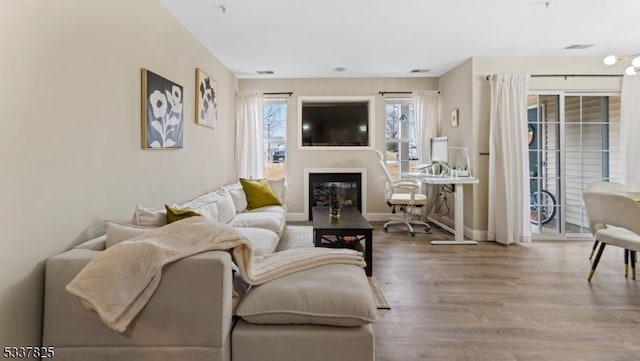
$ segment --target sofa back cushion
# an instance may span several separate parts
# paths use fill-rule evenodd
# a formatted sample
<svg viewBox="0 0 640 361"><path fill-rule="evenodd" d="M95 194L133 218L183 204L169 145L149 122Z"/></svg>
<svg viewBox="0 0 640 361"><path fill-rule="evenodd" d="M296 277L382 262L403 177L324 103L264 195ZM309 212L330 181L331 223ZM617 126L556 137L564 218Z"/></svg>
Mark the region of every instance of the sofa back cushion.
<svg viewBox="0 0 640 361"><path fill-rule="evenodd" d="M229 191L222 187L217 190L203 195L197 198L190 203L198 202L203 204L213 202L215 202L218 214L217 217L217 222L222 223L228 223L236 214L236 209L233 200Z"/></svg>
<svg viewBox="0 0 640 361"><path fill-rule="evenodd" d="M186 203L179 205L173 205L172 208L188 209L197 213L205 217L217 222L219 217L218 203L215 198L207 198L203 196L195 199Z"/></svg>
<svg viewBox="0 0 640 361"><path fill-rule="evenodd" d="M285 182L284 178L280 179L269 179L268 181L273 192L278 198L283 206L286 204L286 197L287 185Z"/></svg>
<svg viewBox="0 0 640 361"><path fill-rule="evenodd" d="M246 195L241 184L239 182L235 183L229 184L223 187L230 195L233 201L236 211L236 213L240 213L246 210L248 205Z"/></svg>
<svg viewBox="0 0 640 361"><path fill-rule="evenodd" d="M106 241L106 249L116 244L133 238L139 235L147 232L158 227L150 227L140 226L129 224L120 223L112 221L105 221Z"/></svg>

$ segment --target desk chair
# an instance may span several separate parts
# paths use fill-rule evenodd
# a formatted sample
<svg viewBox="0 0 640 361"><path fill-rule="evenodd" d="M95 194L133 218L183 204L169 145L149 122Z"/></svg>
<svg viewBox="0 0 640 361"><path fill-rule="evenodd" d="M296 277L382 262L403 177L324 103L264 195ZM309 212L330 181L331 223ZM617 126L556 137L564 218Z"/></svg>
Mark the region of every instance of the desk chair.
<svg viewBox="0 0 640 361"><path fill-rule="evenodd" d="M601 243L592 265L588 280L591 281L604 249L607 244L618 246L625 249L625 253L629 251L631 266L632 278L635 279L635 273L636 253L640 248L640 202L622 194L607 192L584 192L583 198L590 224L603 225L607 225L599 228L595 231L595 239Z"/></svg>
<svg viewBox="0 0 640 361"><path fill-rule="evenodd" d="M424 225L426 232L430 231L430 224L415 218L413 212L427 205L427 198L425 194L420 193L421 186L419 180L411 180L407 179L403 180L393 181L384 161L384 156L380 151L374 150L377 154L379 158L379 163L383 171L383 175L382 179L385 187L385 199L387 203L392 209L392 213L396 214L396 207L398 207L401 214L399 217L394 217L388 220L383 227L383 231L387 232L388 226L392 225L401 224L406 226L410 232L411 236L415 236L414 225Z"/></svg>

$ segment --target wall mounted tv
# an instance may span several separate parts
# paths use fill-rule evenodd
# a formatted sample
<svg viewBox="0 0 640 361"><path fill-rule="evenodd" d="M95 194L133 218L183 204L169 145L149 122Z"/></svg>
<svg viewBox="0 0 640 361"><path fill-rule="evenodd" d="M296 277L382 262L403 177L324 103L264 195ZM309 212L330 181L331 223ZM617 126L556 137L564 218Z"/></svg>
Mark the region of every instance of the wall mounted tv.
<svg viewBox="0 0 640 361"><path fill-rule="evenodd" d="M368 97L336 99L321 99L315 97L311 99L303 99L300 103L300 144L301 148L314 147L335 147L339 149L343 147L371 147L372 133L371 121L372 115L372 105L373 99Z"/></svg>

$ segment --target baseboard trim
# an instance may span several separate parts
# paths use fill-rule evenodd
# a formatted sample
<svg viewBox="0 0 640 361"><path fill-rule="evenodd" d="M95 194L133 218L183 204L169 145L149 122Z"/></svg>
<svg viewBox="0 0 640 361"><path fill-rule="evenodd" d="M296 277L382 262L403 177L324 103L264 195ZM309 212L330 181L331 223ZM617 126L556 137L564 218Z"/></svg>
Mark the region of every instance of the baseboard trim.
<svg viewBox="0 0 640 361"><path fill-rule="evenodd" d="M305 214L303 213L287 213L286 218L287 221L306 221L309 220L305 218Z"/></svg>

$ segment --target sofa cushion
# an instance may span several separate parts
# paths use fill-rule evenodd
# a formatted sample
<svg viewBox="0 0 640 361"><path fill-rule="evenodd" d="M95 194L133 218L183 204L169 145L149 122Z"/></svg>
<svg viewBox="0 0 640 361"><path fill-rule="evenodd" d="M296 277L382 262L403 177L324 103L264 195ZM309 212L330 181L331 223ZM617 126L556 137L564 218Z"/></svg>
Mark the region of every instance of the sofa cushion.
<svg viewBox="0 0 640 361"><path fill-rule="evenodd" d="M240 213L246 210L248 205L246 195L241 184L239 182L223 186L224 189L228 191L232 199L237 213Z"/></svg>
<svg viewBox="0 0 640 361"><path fill-rule="evenodd" d="M158 227L151 227L139 226L130 224L126 224L110 221L106 221L105 224L106 239L105 243L106 249L116 244L130 239L154 229Z"/></svg>
<svg viewBox="0 0 640 361"><path fill-rule="evenodd" d="M147 208L137 205L134 213L133 222L135 225L142 226L150 226L157 227L162 226L167 224L166 217L166 209L159 209Z"/></svg>
<svg viewBox="0 0 640 361"><path fill-rule="evenodd" d="M217 222L218 220L219 214L217 202L215 199L204 199L199 198L180 205L174 205L173 207L188 209L196 212L205 217Z"/></svg>
<svg viewBox="0 0 640 361"><path fill-rule="evenodd" d="M86 241L79 244L73 247L73 249L82 249L93 250L97 251L104 250L106 247L106 234L97 237Z"/></svg>
<svg viewBox="0 0 640 361"><path fill-rule="evenodd" d="M286 216L286 208L283 206L273 205L269 205L271 206L267 206L245 211L246 212L252 213L265 212L272 212L277 213L281 215Z"/></svg>
<svg viewBox="0 0 640 361"><path fill-rule="evenodd" d="M274 232L279 236L281 235L284 227L285 216L276 212L245 212L234 215L236 216L228 223L234 227L244 227L268 229Z"/></svg>
<svg viewBox="0 0 640 361"><path fill-rule="evenodd" d="M284 178L280 178L282 179L268 179L268 181L273 192L278 198L279 199L281 204L284 205L286 204L286 195L287 185L285 182Z"/></svg>
<svg viewBox="0 0 640 361"><path fill-rule="evenodd" d="M318 267L288 275L251 288L243 298L236 312L245 321L258 324L313 324L351 327L371 323L377 321L377 311L371 290L364 272L360 267L352 265L335 264Z"/></svg>
<svg viewBox="0 0 640 361"><path fill-rule="evenodd" d="M253 209L271 205L281 205L280 201L277 196L273 192L269 182L265 179L250 179L240 178L240 182L246 195L248 205L247 209Z"/></svg>
<svg viewBox="0 0 640 361"><path fill-rule="evenodd" d="M208 200L217 202L218 216L218 222L223 223L229 223L230 220L233 219L236 214L235 206L230 194L226 189L222 188L203 196L202 196L197 199L204 200Z"/></svg>
<svg viewBox="0 0 640 361"><path fill-rule="evenodd" d="M274 252L278 244L279 240L279 236L274 232L270 230L266 229L256 228L238 227L237 230L247 238L250 240L253 247L254 253L255 256L259 256L272 253Z"/></svg>

